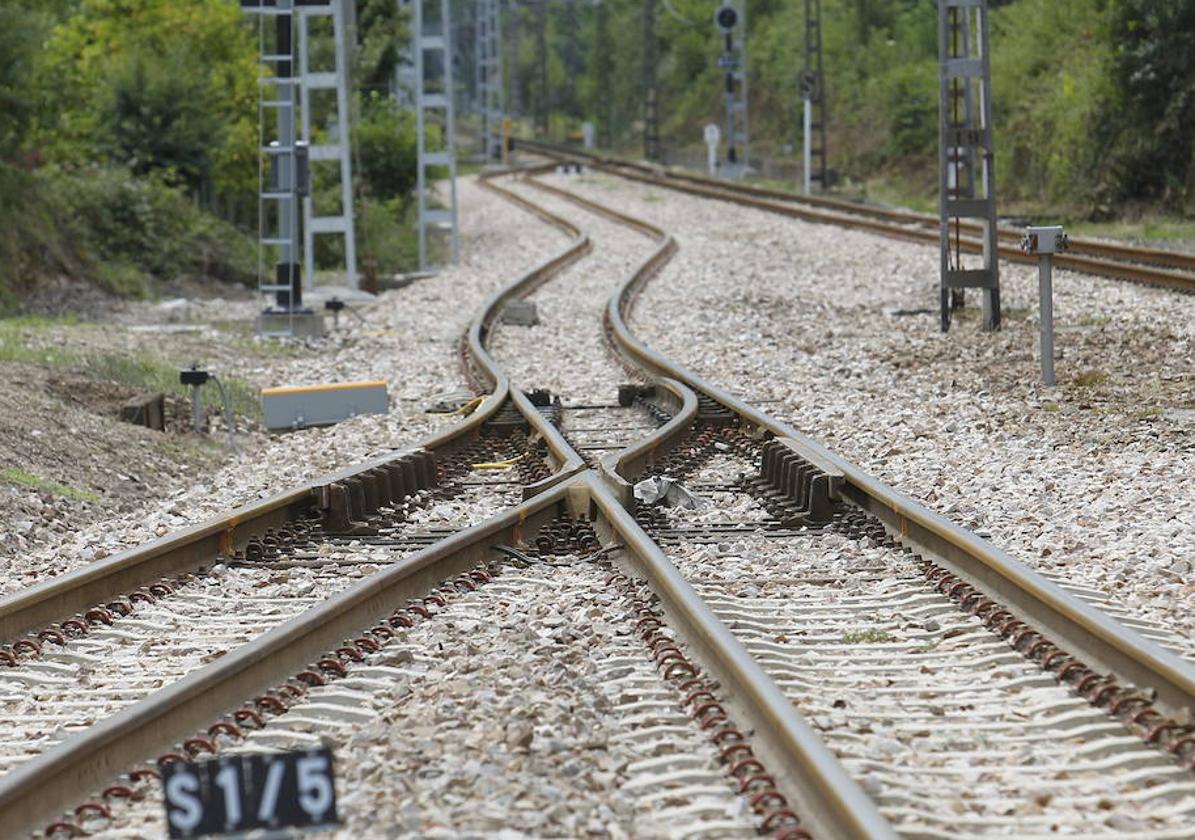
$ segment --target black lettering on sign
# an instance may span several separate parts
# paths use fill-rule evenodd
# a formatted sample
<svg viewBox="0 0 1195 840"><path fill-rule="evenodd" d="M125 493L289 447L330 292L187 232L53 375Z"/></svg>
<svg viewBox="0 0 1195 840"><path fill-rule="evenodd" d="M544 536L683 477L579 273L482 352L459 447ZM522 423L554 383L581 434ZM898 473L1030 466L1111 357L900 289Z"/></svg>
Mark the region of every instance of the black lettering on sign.
<svg viewBox="0 0 1195 840"><path fill-rule="evenodd" d="M331 750L325 748L302 752L241 754L199 762L173 762L159 765L165 797L167 821L171 838L194 838L210 835L241 833L256 829L306 828L338 824Z"/></svg>

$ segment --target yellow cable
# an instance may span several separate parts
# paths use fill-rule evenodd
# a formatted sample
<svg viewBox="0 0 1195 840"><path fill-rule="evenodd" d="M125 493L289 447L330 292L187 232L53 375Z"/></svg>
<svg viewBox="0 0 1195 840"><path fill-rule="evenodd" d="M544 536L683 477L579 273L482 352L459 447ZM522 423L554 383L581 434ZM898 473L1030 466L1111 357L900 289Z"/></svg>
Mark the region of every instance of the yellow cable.
<svg viewBox="0 0 1195 840"><path fill-rule="evenodd" d="M468 415L474 412L481 404L485 400L485 395L474 398L457 409L449 411L428 411L424 413L448 416L459 415Z"/></svg>
<svg viewBox="0 0 1195 840"><path fill-rule="evenodd" d="M505 469L514 466L520 461L526 457L528 453L523 454L503 461L488 462L472 464L471 468L477 470L492 470Z"/></svg>
<svg viewBox="0 0 1195 840"><path fill-rule="evenodd" d="M485 396L478 396L471 400L467 403L451 413L454 414L468 415L472 413L484 402Z"/></svg>

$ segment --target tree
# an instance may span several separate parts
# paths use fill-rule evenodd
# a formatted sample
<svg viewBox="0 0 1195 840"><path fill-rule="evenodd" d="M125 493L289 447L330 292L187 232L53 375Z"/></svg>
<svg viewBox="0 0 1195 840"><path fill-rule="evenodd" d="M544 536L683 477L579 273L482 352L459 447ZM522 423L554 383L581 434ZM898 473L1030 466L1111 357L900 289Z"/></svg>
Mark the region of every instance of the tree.
<svg viewBox="0 0 1195 840"><path fill-rule="evenodd" d="M124 163L137 175L159 170L186 185L190 191L196 192L213 177L213 153L223 143L225 126L219 114L206 109L206 80L189 70L198 63L190 46L183 44L164 55L145 52L134 53L115 69L100 115L101 143L112 160Z"/></svg>
<svg viewBox="0 0 1195 840"><path fill-rule="evenodd" d="M1154 198L1175 210L1187 199L1195 149L1195 5L1188 0L1118 0L1114 32L1117 42L1117 73L1124 92L1125 118L1120 122L1124 173L1123 188L1128 195Z"/></svg>
<svg viewBox="0 0 1195 840"><path fill-rule="evenodd" d="M211 173L216 191L246 198L256 192L258 164L257 79L262 71L257 61L257 47L239 5L225 0L82 0L71 14L53 29L45 47L39 82L47 98L47 109L37 134L53 160L72 164L89 159L120 161L128 151L143 152L151 147L147 134L157 122L188 138L207 117L222 128L209 147L209 159L200 165ZM189 100L182 109L174 109L164 101L171 89ZM140 95L134 88L139 73L155 88ZM182 146L163 150L176 155L182 153ZM137 113L147 107L158 113Z"/></svg>

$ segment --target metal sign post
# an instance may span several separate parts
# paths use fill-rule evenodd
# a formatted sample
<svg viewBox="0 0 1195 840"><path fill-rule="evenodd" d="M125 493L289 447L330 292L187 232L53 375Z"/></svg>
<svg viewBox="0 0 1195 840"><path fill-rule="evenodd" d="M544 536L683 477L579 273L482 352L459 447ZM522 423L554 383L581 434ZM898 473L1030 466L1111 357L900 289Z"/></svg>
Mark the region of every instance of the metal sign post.
<svg viewBox="0 0 1195 840"><path fill-rule="evenodd" d="M827 186L825 82L822 57L821 0L804 0L805 39L804 60L805 66L800 79L801 95L803 99L803 143L804 191L806 195L811 194L814 181L823 192Z"/></svg>
<svg viewBox="0 0 1195 840"><path fill-rule="evenodd" d="M747 169L749 160L749 138L747 124L746 16L741 0L722 0L722 4L715 13L714 19L724 38L724 52L719 56L718 65L724 70L726 115L727 173L738 175Z"/></svg>
<svg viewBox="0 0 1195 840"><path fill-rule="evenodd" d="M1021 248L1027 254L1039 256L1039 290L1040 348L1043 383L1048 386L1055 386L1052 290L1052 254L1068 249L1068 239L1061 226L1048 226L1036 227L1030 226L1021 242Z"/></svg>
<svg viewBox="0 0 1195 840"><path fill-rule="evenodd" d="M718 161L718 149L721 138L721 133L717 124L711 123L705 126L704 131L704 138L707 148L707 159L708 175L713 176L717 175Z"/></svg>
<svg viewBox="0 0 1195 840"><path fill-rule="evenodd" d="M940 114L939 186L940 191L941 268L940 279L942 332L948 331L953 309L960 307L964 288L981 289L984 329L990 331L1000 328L1000 308L992 132L990 66L986 0L939 0ZM961 219L977 219L983 227L983 253L978 265L964 265L961 243Z"/></svg>

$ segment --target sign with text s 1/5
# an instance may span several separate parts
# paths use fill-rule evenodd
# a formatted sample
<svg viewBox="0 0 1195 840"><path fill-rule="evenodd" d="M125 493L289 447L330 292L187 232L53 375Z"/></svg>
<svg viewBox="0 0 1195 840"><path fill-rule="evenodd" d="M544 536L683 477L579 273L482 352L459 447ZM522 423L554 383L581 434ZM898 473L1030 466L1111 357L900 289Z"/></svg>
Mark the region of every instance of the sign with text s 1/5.
<svg viewBox="0 0 1195 840"><path fill-rule="evenodd" d="M259 829L312 828L338 824L331 750L325 749L284 753L241 754L199 762L174 762L160 765L170 838L195 838L210 835L237 834Z"/></svg>

